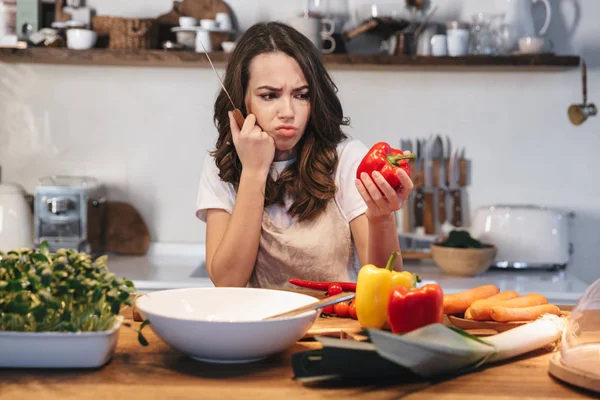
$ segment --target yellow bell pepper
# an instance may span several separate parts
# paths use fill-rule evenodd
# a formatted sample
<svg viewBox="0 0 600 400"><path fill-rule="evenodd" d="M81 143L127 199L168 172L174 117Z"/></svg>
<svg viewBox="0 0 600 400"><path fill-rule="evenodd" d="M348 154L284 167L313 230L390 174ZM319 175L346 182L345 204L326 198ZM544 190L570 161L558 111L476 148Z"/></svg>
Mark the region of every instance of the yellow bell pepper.
<svg viewBox="0 0 600 400"><path fill-rule="evenodd" d="M389 259L385 268L380 268L374 265L370 264L363 266L360 270L357 279L355 302L358 321L365 328L372 328L381 329L387 322L389 296L393 289L400 286L409 288L414 288L416 283L415 276L407 271L397 272L393 270L395 260L400 253L397 249L392 254Z"/></svg>

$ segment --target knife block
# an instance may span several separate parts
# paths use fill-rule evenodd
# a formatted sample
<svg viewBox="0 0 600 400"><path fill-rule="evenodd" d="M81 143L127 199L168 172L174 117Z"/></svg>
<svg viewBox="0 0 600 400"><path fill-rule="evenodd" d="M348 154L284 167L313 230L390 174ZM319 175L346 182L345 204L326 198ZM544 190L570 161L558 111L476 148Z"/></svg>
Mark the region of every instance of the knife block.
<svg viewBox="0 0 600 400"><path fill-rule="evenodd" d="M434 188L448 186L449 180L449 170L450 160L446 159L440 160L436 158L433 162L433 184ZM424 160L420 159L421 160L414 160L410 162L411 168L411 177L415 188L422 188L424 185L424 175L423 168ZM459 159L459 186L464 187L468 186L470 182L470 173L471 161L467 159ZM445 175L441 177L440 165L441 161L445 165L444 169Z"/></svg>
<svg viewBox="0 0 600 400"><path fill-rule="evenodd" d="M406 233L410 233L414 232L414 223L415 219L414 206L415 198L417 194L415 189L419 189L425 198L424 207L422 211L423 225L426 235L436 235L441 234L441 222L439 217L442 212L445 217L447 213L447 193L449 182L449 171L450 159L437 159L433 160L433 171L432 188L428 191L422 191L424 184L423 159L411 161L411 176L414 186L413 192L403 207L403 224L399 227L399 231ZM460 189L469 186L470 182L471 161L467 159L459 159L458 172L459 176L458 183ZM403 259L414 259L431 258L430 252L420 249L417 251L412 251L418 249L403 249L402 253ZM460 215L452 215L451 218L455 220L462 221L462 211L456 213ZM456 192L453 196L462 196L460 192ZM462 209L464 209L464 201L460 201L463 205ZM440 169L444 165L443 171Z"/></svg>

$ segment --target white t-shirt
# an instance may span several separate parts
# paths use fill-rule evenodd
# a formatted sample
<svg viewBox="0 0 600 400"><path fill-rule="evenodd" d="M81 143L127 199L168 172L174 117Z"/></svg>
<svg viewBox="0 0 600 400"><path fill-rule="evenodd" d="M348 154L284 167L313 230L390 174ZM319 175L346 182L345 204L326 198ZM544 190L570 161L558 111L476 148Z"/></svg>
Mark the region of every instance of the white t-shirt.
<svg viewBox="0 0 600 400"><path fill-rule="evenodd" d="M366 205L355 186L356 172L359 163L369 150L361 141L348 139L337 145L338 159L338 165L334 178L337 189L335 201L342 214L348 223L366 211ZM199 185L196 216L201 220L206 222L207 209L222 209L231 214L236 200L236 193L232 184L221 181L218 175L219 171L213 158L210 154L205 157ZM285 207L280 205L272 205L266 208L265 211L274 225L283 228L290 227L294 220L288 215L287 211L292 203L292 199L288 198L285 203ZM273 162L271 172L274 179L288 165L295 160L291 159L286 161Z"/></svg>

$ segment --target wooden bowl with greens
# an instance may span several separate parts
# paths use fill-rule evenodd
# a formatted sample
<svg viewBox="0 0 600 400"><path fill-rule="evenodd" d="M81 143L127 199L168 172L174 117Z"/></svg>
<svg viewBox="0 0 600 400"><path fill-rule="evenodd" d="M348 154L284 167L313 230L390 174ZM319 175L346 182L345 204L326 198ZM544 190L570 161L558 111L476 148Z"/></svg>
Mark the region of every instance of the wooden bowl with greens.
<svg viewBox="0 0 600 400"><path fill-rule="evenodd" d="M474 276L487 271L492 264L497 254L497 249L492 245L483 243L471 237L468 231L452 230L447 237L443 237L438 241L430 245L432 257L437 266L449 275L466 276Z"/></svg>

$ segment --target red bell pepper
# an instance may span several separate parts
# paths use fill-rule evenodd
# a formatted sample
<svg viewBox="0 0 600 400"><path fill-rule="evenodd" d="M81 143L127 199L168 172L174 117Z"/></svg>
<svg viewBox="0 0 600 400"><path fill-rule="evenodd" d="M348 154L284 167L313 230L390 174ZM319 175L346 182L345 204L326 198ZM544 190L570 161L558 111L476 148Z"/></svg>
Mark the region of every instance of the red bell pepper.
<svg viewBox="0 0 600 400"><path fill-rule="evenodd" d="M410 290L405 287L397 287L391 292L388 304L388 321L393 333L406 333L431 324L438 323L442 323L443 315L443 292L441 288L438 284L427 284L420 288Z"/></svg>
<svg viewBox="0 0 600 400"><path fill-rule="evenodd" d="M363 172L367 173L370 177L374 171L380 172L390 186L396 190L401 189L401 183L397 175L397 170L400 168L404 170L410 178L411 171L409 161L417 158L414 154L406 154L401 150L391 148L390 145L384 142L379 142L372 147L362 160L357 169L356 176L358 180Z"/></svg>

